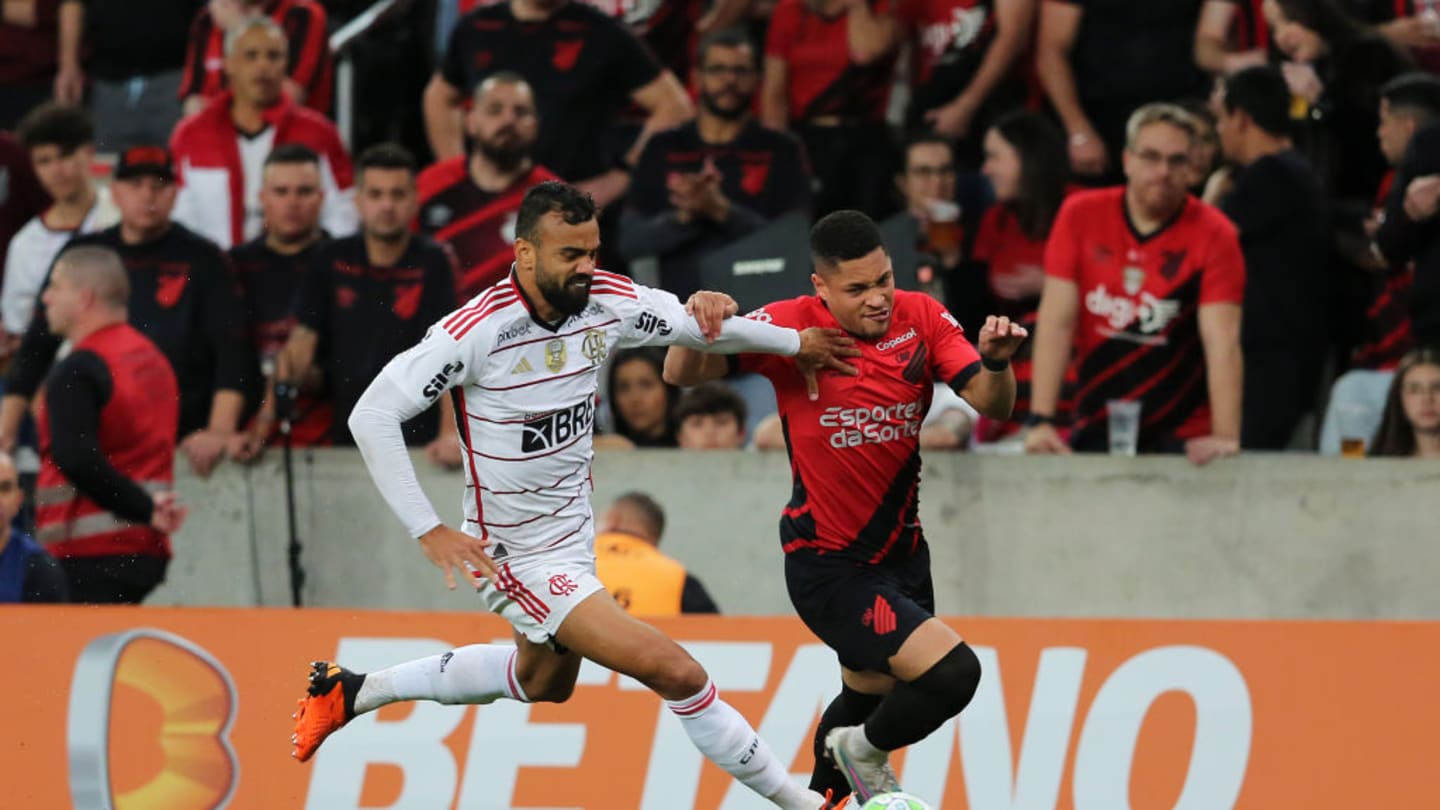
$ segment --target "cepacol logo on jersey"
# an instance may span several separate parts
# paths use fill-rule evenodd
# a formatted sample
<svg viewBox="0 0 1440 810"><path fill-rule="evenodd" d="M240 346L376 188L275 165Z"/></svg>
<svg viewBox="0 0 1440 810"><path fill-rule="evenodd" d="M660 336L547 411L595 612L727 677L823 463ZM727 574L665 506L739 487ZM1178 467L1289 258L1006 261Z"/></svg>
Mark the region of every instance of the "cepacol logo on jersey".
<svg viewBox="0 0 1440 810"><path fill-rule="evenodd" d="M523 453L534 453L544 451L567 442L584 432L589 431L593 421L594 404L592 399L585 399L571 407L551 412L523 423L521 433L521 449Z"/></svg>
<svg viewBox="0 0 1440 810"><path fill-rule="evenodd" d="M925 412L919 400L883 406L848 408L834 406L827 408L820 417L819 422L822 427L835 430L829 436L830 446L837 448L855 447L865 444L880 444L902 439L918 437Z"/></svg>
<svg viewBox="0 0 1440 810"><path fill-rule="evenodd" d="M1167 299L1158 299L1148 291L1140 294L1138 302L1130 297L1111 295L1102 283L1085 296L1085 306L1090 313L1107 320L1110 326L1116 331L1127 329L1131 323L1137 322L1141 333L1152 335L1162 332L1179 313L1181 303Z"/></svg>
<svg viewBox="0 0 1440 810"><path fill-rule="evenodd" d="M903 344L913 339L918 335L916 331L913 327L906 332L892 339L878 343L876 347L878 351L884 352Z"/></svg>

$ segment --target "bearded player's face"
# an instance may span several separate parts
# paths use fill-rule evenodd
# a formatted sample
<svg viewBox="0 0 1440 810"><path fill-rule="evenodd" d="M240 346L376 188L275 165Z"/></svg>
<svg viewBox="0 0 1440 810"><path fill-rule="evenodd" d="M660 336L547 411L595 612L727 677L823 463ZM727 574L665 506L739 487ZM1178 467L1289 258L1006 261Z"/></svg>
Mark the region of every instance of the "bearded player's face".
<svg viewBox="0 0 1440 810"><path fill-rule="evenodd" d="M600 238L598 222L595 218L576 224L567 223L559 212L549 212L539 221L537 242L534 246L536 284L548 303L564 315L575 315L586 307L597 263Z"/></svg>
<svg viewBox="0 0 1440 810"><path fill-rule="evenodd" d="M842 328L860 339L875 339L883 336L889 327L893 310L894 288L893 271L890 258L881 246L860 258L838 262L832 266L818 267L812 278L817 294L823 300Z"/></svg>

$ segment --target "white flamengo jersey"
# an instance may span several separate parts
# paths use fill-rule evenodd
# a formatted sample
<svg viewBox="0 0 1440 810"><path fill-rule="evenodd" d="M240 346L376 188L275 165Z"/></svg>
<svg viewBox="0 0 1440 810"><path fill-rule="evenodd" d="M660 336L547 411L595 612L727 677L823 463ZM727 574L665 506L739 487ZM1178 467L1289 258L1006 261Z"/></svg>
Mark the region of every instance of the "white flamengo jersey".
<svg viewBox="0 0 1440 810"><path fill-rule="evenodd" d="M383 373L417 406L428 406L449 388L453 393L463 446L466 483L464 532L490 541L489 553L497 560L510 560L574 544L593 547L590 470L598 375L607 357L615 348L674 344L680 330L695 323L674 295L639 285L624 276L596 270L587 307L552 330L537 319L511 277L491 287L436 324L421 343L390 361Z"/></svg>

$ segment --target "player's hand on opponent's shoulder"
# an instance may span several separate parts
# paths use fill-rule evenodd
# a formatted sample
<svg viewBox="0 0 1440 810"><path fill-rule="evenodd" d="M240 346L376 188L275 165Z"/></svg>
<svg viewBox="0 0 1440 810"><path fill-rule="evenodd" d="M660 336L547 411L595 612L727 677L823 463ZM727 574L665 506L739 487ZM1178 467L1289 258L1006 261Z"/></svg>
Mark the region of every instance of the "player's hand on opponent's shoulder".
<svg viewBox="0 0 1440 810"><path fill-rule="evenodd" d="M692 294L685 304L686 312L695 318L707 343L712 343L719 337L724 320L737 314L739 310L737 302L730 296L724 293L709 291L699 291Z"/></svg>
<svg viewBox="0 0 1440 810"><path fill-rule="evenodd" d="M1023 342L1029 335L1028 330L1019 324L1011 321L1007 316L988 316L979 333L977 348L983 358L994 361L1007 361L1012 358Z"/></svg>
<svg viewBox="0 0 1440 810"><path fill-rule="evenodd" d="M496 570L493 562L485 550L489 543L441 524L421 536L419 542L422 551L433 564L442 569L447 587L453 591L457 586L454 573L457 569L472 585L479 585L473 581L476 574L491 579L495 578Z"/></svg>
<svg viewBox="0 0 1440 810"><path fill-rule="evenodd" d="M811 327L800 331L800 347L795 357L797 365L805 379L809 397L812 401L818 399L818 382L816 376L819 370L826 368L851 376L858 376L858 370L840 358L861 356L861 350L855 347L855 341L841 329L831 328Z"/></svg>

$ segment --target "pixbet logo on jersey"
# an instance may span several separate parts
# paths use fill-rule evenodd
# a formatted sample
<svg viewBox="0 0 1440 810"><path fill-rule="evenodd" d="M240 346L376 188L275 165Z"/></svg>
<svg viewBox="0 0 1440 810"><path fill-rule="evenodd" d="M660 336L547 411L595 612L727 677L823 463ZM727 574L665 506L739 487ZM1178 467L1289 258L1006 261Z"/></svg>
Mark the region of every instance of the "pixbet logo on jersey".
<svg viewBox="0 0 1440 810"><path fill-rule="evenodd" d="M555 411L524 423L521 432L522 441L521 450L525 453L536 453L564 443L589 430L593 421L594 409L593 401L587 398L573 406Z"/></svg>
<svg viewBox="0 0 1440 810"><path fill-rule="evenodd" d="M866 444L879 444L918 436L924 414L920 401L911 401L882 406L853 408L829 407L820 417L820 426L836 430L829 435L830 446L838 448L854 447Z"/></svg>

